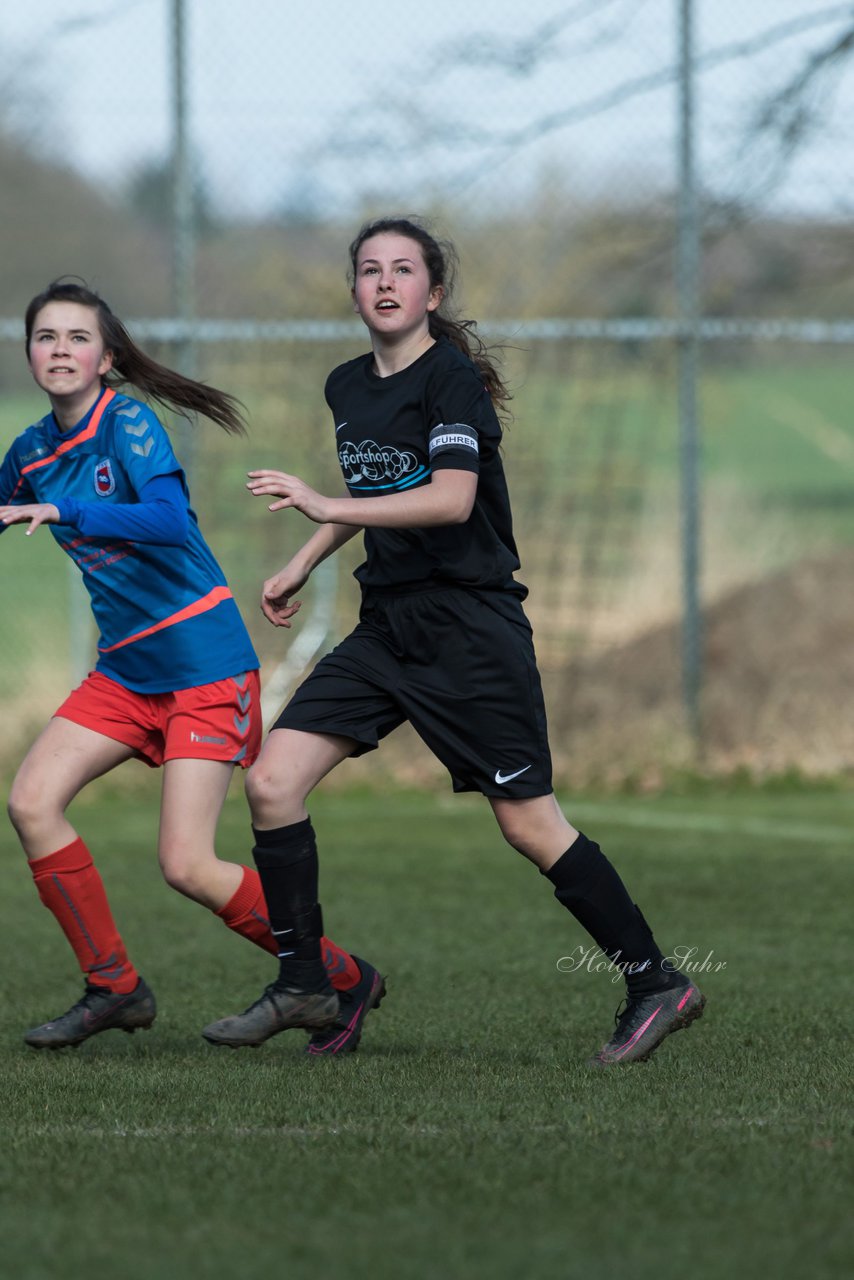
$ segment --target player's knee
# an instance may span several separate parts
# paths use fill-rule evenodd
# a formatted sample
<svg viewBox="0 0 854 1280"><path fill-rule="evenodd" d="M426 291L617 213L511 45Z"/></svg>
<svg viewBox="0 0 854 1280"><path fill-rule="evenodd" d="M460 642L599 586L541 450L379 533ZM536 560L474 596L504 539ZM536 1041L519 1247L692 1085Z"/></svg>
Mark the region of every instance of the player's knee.
<svg viewBox="0 0 854 1280"><path fill-rule="evenodd" d="M496 816L501 833L510 846L525 857L534 858L538 852L541 834L536 825L531 822L528 814L523 811L523 806L503 805L500 811L496 810Z"/></svg>
<svg viewBox="0 0 854 1280"><path fill-rule="evenodd" d="M300 804L302 798L296 794L296 790L291 779L276 775L259 762L248 771L246 778L246 796L254 819L262 821L272 814L278 815L289 811L296 804Z"/></svg>
<svg viewBox="0 0 854 1280"><path fill-rule="evenodd" d="M203 880L196 865L188 861L161 855L161 870L165 881L170 887L183 895L193 899L198 898L203 887Z"/></svg>
<svg viewBox="0 0 854 1280"><path fill-rule="evenodd" d="M7 813L14 828L19 835L24 836L31 831L45 815L46 807L42 788L28 784L24 779L16 778L12 786L7 803Z"/></svg>
<svg viewBox="0 0 854 1280"><path fill-rule="evenodd" d="M20 830L19 823L20 818L18 810L13 801L11 793L8 798L6 808L9 819L16 832Z"/></svg>
<svg viewBox="0 0 854 1280"><path fill-rule="evenodd" d="M504 838L510 846L520 853L527 854L526 830L524 824L512 817L502 816L499 820L499 827Z"/></svg>

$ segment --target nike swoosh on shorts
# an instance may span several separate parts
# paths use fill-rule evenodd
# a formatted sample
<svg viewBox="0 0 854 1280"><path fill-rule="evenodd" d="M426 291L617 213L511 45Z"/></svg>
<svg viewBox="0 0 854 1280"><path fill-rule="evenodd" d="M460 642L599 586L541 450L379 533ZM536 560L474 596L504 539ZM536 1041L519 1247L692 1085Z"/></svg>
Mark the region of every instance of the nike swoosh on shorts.
<svg viewBox="0 0 854 1280"><path fill-rule="evenodd" d="M524 773L533 766L529 765L517 771L502 776L501 769L497 770L494 777L494 781L499 785L502 785L514 779Z"/></svg>

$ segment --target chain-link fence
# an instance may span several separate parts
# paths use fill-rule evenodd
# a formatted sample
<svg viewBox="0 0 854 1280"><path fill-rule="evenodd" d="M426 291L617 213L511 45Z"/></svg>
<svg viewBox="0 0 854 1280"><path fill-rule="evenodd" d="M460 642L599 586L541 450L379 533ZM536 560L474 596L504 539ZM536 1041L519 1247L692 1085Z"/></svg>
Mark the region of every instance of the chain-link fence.
<svg viewBox="0 0 854 1280"><path fill-rule="evenodd" d="M176 430L203 529L224 565L262 656L269 699L279 698L318 645L343 632L355 610L354 543L307 601L301 627L286 637L263 624L256 603L260 583L307 534L299 516L272 517L244 494L243 475L251 465L284 465L322 488L340 485L321 388L328 369L366 346L349 310L344 250L361 217L388 211L426 211L457 244L463 265L461 304L504 349L514 400L505 454L561 780L650 778L695 760L681 686L684 597L680 544L679 303L676 289L679 17L694 13L697 201L703 241L700 412L703 443L700 596L703 607L702 725L705 760L715 768L838 770L854 761L854 741L841 712L852 620L844 587L853 556L849 497L854 445L845 396L854 311L845 155L852 118L851 7L784 0L747 7L732 0L552 2L506 3L431 6L429 20L381 1L364 14L334 1L295 14L269 0L80 2L74 19L56 2L7 35L7 61L1 64L0 196L9 247L1 265L7 343L0 345L0 443L45 411L27 376L17 317L32 294L57 273L76 271L100 289L153 353L170 364L194 358L196 374L239 395L250 412L249 440L228 440L207 424ZM11 732L0 755L8 763L59 700L93 644L66 568L48 535L32 538L4 535L1 698ZM189 211L192 270L188 296L176 295L176 222ZM175 183L176 119L191 162L190 202ZM385 753L387 767L422 775L428 760L407 750ZM176 17L183 17L184 62L174 61Z"/></svg>

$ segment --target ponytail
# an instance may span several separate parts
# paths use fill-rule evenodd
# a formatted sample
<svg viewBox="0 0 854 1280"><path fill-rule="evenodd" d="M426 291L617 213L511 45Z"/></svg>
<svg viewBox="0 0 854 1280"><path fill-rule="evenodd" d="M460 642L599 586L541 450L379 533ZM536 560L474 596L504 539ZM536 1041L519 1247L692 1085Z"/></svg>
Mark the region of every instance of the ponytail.
<svg viewBox="0 0 854 1280"><path fill-rule="evenodd" d="M112 368L104 377L105 385L119 387L127 383L138 389L144 396L181 415L198 414L208 418L230 434L247 434L241 403L229 394L189 378L153 360L133 340L122 322L99 295L82 283L65 278L53 282L29 303L25 316L27 356L37 314L50 302L71 302L95 310L104 347L112 353Z"/></svg>

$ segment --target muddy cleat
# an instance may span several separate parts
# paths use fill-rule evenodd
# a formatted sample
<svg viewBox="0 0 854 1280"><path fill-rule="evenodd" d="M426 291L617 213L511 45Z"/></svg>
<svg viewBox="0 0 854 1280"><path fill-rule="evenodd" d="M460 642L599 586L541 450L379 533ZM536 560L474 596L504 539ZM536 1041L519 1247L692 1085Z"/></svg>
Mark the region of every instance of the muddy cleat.
<svg viewBox="0 0 854 1280"><path fill-rule="evenodd" d="M212 1044L231 1047L256 1046L282 1031L292 1028L302 1028L317 1032L336 1022L339 1011L339 1001L335 990L319 993L280 988L272 984L265 989L261 997L241 1014L230 1016L206 1026L201 1035Z"/></svg>
<svg viewBox="0 0 854 1280"><path fill-rule="evenodd" d="M682 985L633 1000L629 998L624 1009L617 1011L615 1034L589 1062L596 1067L645 1061L670 1033L686 1027L702 1015L706 1000L696 986L691 983Z"/></svg>
<svg viewBox="0 0 854 1280"><path fill-rule="evenodd" d="M120 1029L130 1033L140 1029L148 1029L156 1018L156 1003L154 995L141 977L134 990L128 993L117 993L103 987L87 983L84 995L69 1011L54 1020L30 1030L24 1036L25 1043L36 1049L56 1049L78 1045L92 1036L109 1029Z"/></svg>
<svg viewBox="0 0 854 1280"><path fill-rule="evenodd" d="M354 1052L358 1047L364 1020L371 1010L378 1007L386 993L385 980L374 967L358 957L354 956L362 975L360 981L351 989L338 992L340 1011L334 1023L313 1035L307 1047L309 1055L331 1055Z"/></svg>

